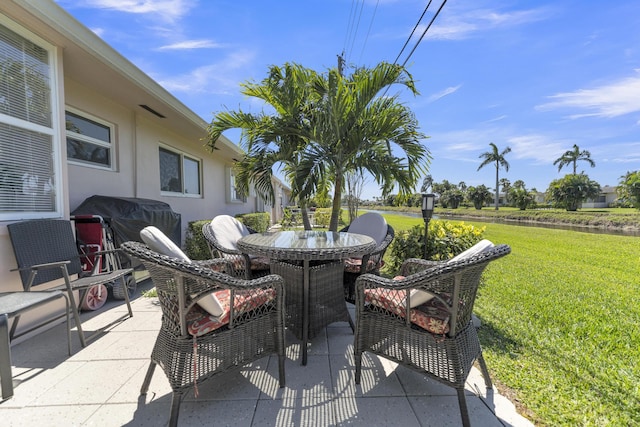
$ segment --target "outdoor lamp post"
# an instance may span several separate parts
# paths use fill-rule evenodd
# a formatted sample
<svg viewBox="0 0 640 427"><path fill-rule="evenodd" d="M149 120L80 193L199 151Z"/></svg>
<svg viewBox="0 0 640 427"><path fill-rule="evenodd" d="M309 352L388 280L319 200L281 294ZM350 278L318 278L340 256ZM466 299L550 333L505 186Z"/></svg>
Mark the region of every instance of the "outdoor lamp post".
<svg viewBox="0 0 640 427"><path fill-rule="evenodd" d="M422 196L422 213L425 224L424 249L424 259L427 259L427 253L428 231L428 226L433 214L435 202L435 195L430 193L429 194L423 193Z"/></svg>

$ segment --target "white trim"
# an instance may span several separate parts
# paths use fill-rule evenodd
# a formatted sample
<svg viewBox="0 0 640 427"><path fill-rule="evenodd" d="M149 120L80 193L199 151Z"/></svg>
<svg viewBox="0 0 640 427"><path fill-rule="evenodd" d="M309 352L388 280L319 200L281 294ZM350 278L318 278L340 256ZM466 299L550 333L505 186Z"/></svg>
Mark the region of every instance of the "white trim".
<svg viewBox="0 0 640 427"><path fill-rule="evenodd" d="M64 212L63 203L63 191L65 190L61 154L61 124L59 108L60 90L58 86L59 76L58 48L4 15L0 13L0 24L13 32L37 45L47 51L49 67L49 87L51 123L51 128L0 113L0 119L4 123L30 131L42 133L51 136L52 166L55 181L54 188L54 209L50 212L39 211L27 212L14 211L14 212L0 213L0 221L7 221L46 218L60 218Z"/></svg>
<svg viewBox="0 0 640 427"><path fill-rule="evenodd" d="M109 151L110 165L108 166L95 162L89 161L84 161L72 158L67 154L67 162L79 166L93 168L110 171L117 171L116 163L116 126L112 123L79 109L69 106L65 106L65 119L67 111L82 118L92 121L109 129L110 137L110 141L106 142L95 138L83 135L67 130L65 125L65 136L95 145L107 148Z"/></svg>
<svg viewBox="0 0 640 427"><path fill-rule="evenodd" d="M159 150L162 149L177 155L180 157L181 169L182 191L180 192L161 190L161 195L166 196L196 198L203 198L203 159L164 143L160 142L158 145ZM198 181L200 193L196 194L184 192L184 178L185 180L184 161L185 157L190 160L194 161L198 163ZM158 171L160 175L162 174L160 163ZM158 156L160 155L160 151L158 151Z"/></svg>

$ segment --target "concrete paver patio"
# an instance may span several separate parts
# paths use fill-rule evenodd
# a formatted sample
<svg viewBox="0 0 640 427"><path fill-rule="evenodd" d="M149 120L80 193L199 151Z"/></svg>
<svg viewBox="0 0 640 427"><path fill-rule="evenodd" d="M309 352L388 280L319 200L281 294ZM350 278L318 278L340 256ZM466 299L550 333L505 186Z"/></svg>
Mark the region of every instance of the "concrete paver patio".
<svg viewBox="0 0 640 427"><path fill-rule="evenodd" d="M357 426L458 426L461 422L455 390L426 378L418 373L367 353L363 361L362 385L356 386L353 379L353 335L347 322L330 325L310 346L307 366L301 366L299 356L300 344L292 335L287 333L286 387L278 388L276 356L271 356L199 385L199 398L190 391L181 405L179 426ZM161 311L156 298L137 297L132 302L134 317L121 322L89 342L87 348L81 349L75 331L72 336L74 353L70 358L67 354L65 323L12 346L14 397L0 403L0 426L167 426L171 399L171 389L161 369L156 370L147 396L138 394L149 363L149 358L160 324ZM517 413L512 403L495 390L487 392L481 374L474 368L467 383L469 411L473 426L532 426L530 422ZM110 301L98 312L84 313L83 327L89 333L102 327L123 314L127 306L119 301Z"/></svg>

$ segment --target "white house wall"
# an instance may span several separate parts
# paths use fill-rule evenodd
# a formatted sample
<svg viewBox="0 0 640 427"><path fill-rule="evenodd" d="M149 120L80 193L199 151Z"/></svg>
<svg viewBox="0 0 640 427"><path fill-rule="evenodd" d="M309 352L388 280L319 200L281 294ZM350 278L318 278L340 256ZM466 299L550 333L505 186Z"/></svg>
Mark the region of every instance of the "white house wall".
<svg viewBox="0 0 640 427"><path fill-rule="evenodd" d="M47 0L13 0L0 2L0 13L57 47L56 53L59 65L57 102L64 122L64 109L70 107L115 125L115 167L112 171L67 163L65 143L61 143L62 173L62 217L66 218L85 198L96 195L145 198L158 200L168 203L174 211L181 214L183 241L188 223L195 220L210 219L219 214L236 214L254 212L256 205L255 197L250 197L244 202L227 202L226 169L243 153L238 147L223 137L219 144L220 148L212 153L205 149L203 139L206 135L206 123L134 66L63 11L55 2ZM202 193L200 197L172 196L160 193L159 144L171 147L202 161ZM9 271L17 266L7 230L8 222L0 222L0 291L22 291L22 285L18 273ZM23 329L57 309L52 305L36 314L25 315L21 321ZM166 119L160 118L141 108L138 104L150 104L166 115ZM65 141L65 126L61 126L61 141Z"/></svg>

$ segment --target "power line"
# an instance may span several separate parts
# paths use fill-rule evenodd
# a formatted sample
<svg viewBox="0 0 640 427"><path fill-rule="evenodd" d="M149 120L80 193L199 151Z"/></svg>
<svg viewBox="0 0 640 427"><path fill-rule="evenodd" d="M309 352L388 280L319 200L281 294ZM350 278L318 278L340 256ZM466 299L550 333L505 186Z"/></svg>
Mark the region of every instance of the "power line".
<svg viewBox="0 0 640 427"><path fill-rule="evenodd" d="M353 17L355 16L354 12L354 8L355 0L352 0L349 16L346 34L345 35L345 40L343 45L342 54L344 55L346 51L346 47L350 38L350 34L352 30L352 25Z"/></svg>
<svg viewBox="0 0 640 427"><path fill-rule="evenodd" d="M443 0L442 4L441 5L432 18L428 25L423 32L420 38L414 47L405 60L402 65L402 67L404 67L409 59L413 54L431 26L441 11L445 4L446 4L447 0Z"/></svg>
<svg viewBox="0 0 640 427"><path fill-rule="evenodd" d="M395 65L398 61L400 57L409 43L413 36L416 30L426 13L432 1L433 0L429 0L429 1L422 14L417 22L414 27L406 41L393 63Z"/></svg>
<svg viewBox="0 0 640 427"><path fill-rule="evenodd" d="M351 59L350 58L351 52L353 51L353 47L355 43L356 37L357 39L357 34L364 7L364 0L361 0L360 11L358 15L357 24L354 31L351 46L347 56L347 60Z"/></svg>
<svg viewBox="0 0 640 427"><path fill-rule="evenodd" d="M364 53L364 52L370 33L375 17L377 10L379 2L379 0L377 0L376 4L367 32L360 55L358 62L360 62Z"/></svg>

